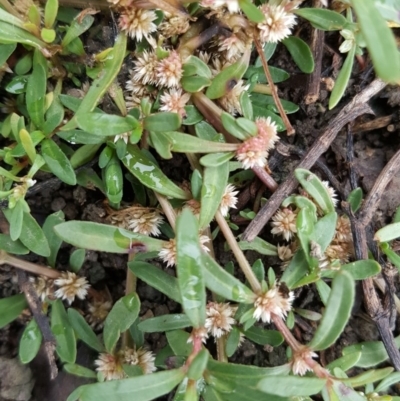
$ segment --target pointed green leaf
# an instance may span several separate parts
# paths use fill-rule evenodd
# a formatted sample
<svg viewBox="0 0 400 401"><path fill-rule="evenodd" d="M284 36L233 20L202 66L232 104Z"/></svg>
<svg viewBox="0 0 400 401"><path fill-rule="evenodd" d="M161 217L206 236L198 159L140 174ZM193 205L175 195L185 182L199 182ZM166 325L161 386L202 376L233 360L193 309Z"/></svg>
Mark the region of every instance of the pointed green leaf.
<svg viewBox="0 0 400 401"><path fill-rule="evenodd" d="M400 222L389 224L379 230L375 233L374 240L381 242L387 242L395 239L399 237L400 237Z"/></svg>
<svg viewBox="0 0 400 401"><path fill-rule="evenodd" d="M24 23L22 21L5 12L1 7L0 10L0 20L4 21L4 13L6 16L6 22L0 23L0 41L5 44L10 44L19 43L31 46L41 51L46 52L46 43L36 37L36 36L16 25ZM13 20L18 21L18 24L14 24Z"/></svg>
<svg viewBox="0 0 400 401"><path fill-rule="evenodd" d="M32 217L30 213L24 212L23 219L23 229L19 238L22 243L29 249L33 252L39 255L46 257L50 256L50 250L49 245L45 236L41 228L34 218Z"/></svg>
<svg viewBox="0 0 400 401"><path fill-rule="evenodd" d="M241 303L253 303L255 296L251 290L241 282L221 267L210 255L203 253L202 256L202 264L204 277L207 288L226 299Z"/></svg>
<svg viewBox="0 0 400 401"><path fill-rule="evenodd" d="M352 212L355 213L358 211L361 205L363 197L363 192L361 188L359 187L350 192L350 193L347 199L347 202L350 204Z"/></svg>
<svg viewBox="0 0 400 401"><path fill-rule="evenodd" d="M185 92L192 93L196 93L202 91L202 90L210 85L212 81L208 78L199 76L193 76L189 77L183 77L180 82Z"/></svg>
<svg viewBox="0 0 400 401"><path fill-rule="evenodd" d="M128 263L129 268L137 277L145 282L152 287L156 289L164 294L168 297L176 302L181 303L181 298L178 283L176 278L164 272L164 271L157 267L145 262L139 262L134 260Z"/></svg>
<svg viewBox="0 0 400 401"><path fill-rule="evenodd" d="M238 242L240 249L245 250L253 250L261 254L271 256L277 256L277 250L276 246L273 245L264 240L259 237L255 237L251 242L246 241L242 241Z"/></svg>
<svg viewBox="0 0 400 401"><path fill-rule="evenodd" d="M181 125L181 119L179 114L170 112L165 112L161 113L158 113L145 117L143 121L143 128L150 131L155 131L164 132L173 131L179 129Z"/></svg>
<svg viewBox="0 0 400 401"><path fill-rule="evenodd" d="M78 396L80 401L109 401L116 398L119 401L150 401L156 399L161 396L169 393L182 381L185 376L184 370L178 369L155 373L147 375L120 380L109 381L101 383L86 385L80 388L80 392Z"/></svg>
<svg viewBox="0 0 400 401"><path fill-rule="evenodd" d="M381 380L386 377L395 370L391 367L381 369L375 369L364 372L354 377L351 377L347 379L343 379L343 384L348 384L352 387L360 387Z"/></svg>
<svg viewBox="0 0 400 401"><path fill-rule="evenodd" d="M193 346L188 340L190 336L188 332L181 330L170 331L166 332L166 335L168 343L171 348L176 356L189 356L193 350Z"/></svg>
<svg viewBox="0 0 400 401"><path fill-rule="evenodd" d="M1 299L0 300L0 328L2 328L17 318L21 313L24 309L28 307L28 305L24 294L18 294L13 296Z"/></svg>
<svg viewBox="0 0 400 401"><path fill-rule="evenodd" d="M19 240L12 240L12 239L9 235L5 234L0 234L0 250L2 250L8 253L16 255L24 255L29 253L29 250L24 246L22 244Z"/></svg>
<svg viewBox="0 0 400 401"><path fill-rule="evenodd" d="M375 391L378 392L388 391L391 386L396 384L400 382L400 372L394 372L389 375L376 386Z"/></svg>
<svg viewBox="0 0 400 401"><path fill-rule="evenodd" d="M42 339L42 334L39 327L36 322L34 317L25 328L19 343L19 350L18 352L21 363L26 364L32 361L35 357L39 351L41 345Z"/></svg>
<svg viewBox="0 0 400 401"><path fill-rule="evenodd" d="M171 314L147 319L142 321L138 325L138 329L142 331L147 333L168 331L186 328L191 326L192 324L189 318L184 314Z"/></svg>
<svg viewBox="0 0 400 401"><path fill-rule="evenodd" d="M314 377L286 376L273 376L262 379L257 386L260 390L270 394L276 395L284 397L307 396L319 393L324 386L326 385L327 379L323 379Z"/></svg>
<svg viewBox="0 0 400 401"><path fill-rule="evenodd" d="M133 145L128 145L126 155L121 160L130 172L145 186L163 195L178 199L188 199L189 195L171 181L168 178L154 163L141 152L137 146Z"/></svg>
<svg viewBox="0 0 400 401"><path fill-rule="evenodd" d="M333 344L342 332L349 319L354 300L355 292L355 285L354 280L348 272L340 272L334 279L332 283L332 287L326 307L320 324L311 341L308 346L315 350L320 350L328 348L329 346Z"/></svg>
<svg viewBox="0 0 400 401"><path fill-rule="evenodd" d="M16 48L16 43L11 43L13 44L0 44L0 66L2 66L7 62L8 58L12 55ZM17 74L20 75L24 75L22 74Z"/></svg>
<svg viewBox="0 0 400 401"><path fill-rule="evenodd" d="M210 153L200 158L200 164L205 167L217 167L231 160L234 156L234 152L227 152L225 153Z"/></svg>
<svg viewBox="0 0 400 401"><path fill-rule="evenodd" d="M338 367L339 368L343 371L345 372L355 366L359 360L361 356L361 351L357 351L343 356L335 360L327 365L326 368L331 372L332 372L334 368Z"/></svg>
<svg viewBox="0 0 400 401"><path fill-rule="evenodd" d="M7 213L8 218L10 226L10 236L12 240L16 241L20 236L22 232L24 212L24 205L23 201L18 201L13 209L10 209Z"/></svg>
<svg viewBox="0 0 400 401"><path fill-rule="evenodd" d="M96 372L83 366L75 364L70 364L68 363L63 366L64 371L73 375L76 376L92 379L96 379L98 377L97 376Z"/></svg>
<svg viewBox="0 0 400 401"><path fill-rule="evenodd" d="M67 313L61 300L57 299L52 303L51 316L51 329L54 336L56 340L56 351L61 360L65 362L71 363L75 363L77 350L76 347L76 341L74 331L69 321Z"/></svg>
<svg viewBox="0 0 400 401"><path fill-rule="evenodd" d="M204 326L206 311L206 299L205 286L202 269L201 260L202 253L199 241L199 229L197 220L194 216L188 209L184 209L182 213L178 216L176 223L176 249L177 271L178 283L182 299L182 305L185 312L191 321L193 326L197 328Z"/></svg>
<svg viewBox="0 0 400 401"><path fill-rule="evenodd" d="M294 13L308 20L315 28L328 31L339 30L343 29L348 23L345 17L338 13L327 9L317 8L303 8L298 10L294 10Z"/></svg>
<svg viewBox="0 0 400 401"><path fill-rule="evenodd" d="M54 227L59 224L65 221L64 214L61 210L52 214L47 217L43 226L43 232L47 239L50 249L50 255L47 259L47 263L54 268L55 266L56 259L59 249L61 245L62 241L58 236L54 235Z"/></svg>
<svg viewBox="0 0 400 401"><path fill-rule="evenodd" d="M90 347L95 350L99 352L104 352L104 347L101 342L92 329L81 314L73 308L68 308L68 318L71 325L75 332L76 336Z"/></svg>
<svg viewBox="0 0 400 401"><path fill-rule="evenodd" d="M321 248L322 254L330 244L335 234L336 230L337 212L332 212L327 214L317 221L317 222L314 226L313 234L311 235L311 239L319 244Z"/></svg>
<svg viewBox="0 0 400 401"><path fill-rule="evenodd" d="M285 46L291 55L296 64L302 72L307 73L312 73L314 69L314 61L312 53L307 43L298 37L294 36L290 36L282 41Z"/></svg>
<svg viewBox="0 0 400 401"><path fill-rule="evenodd" d="M61 46L65 47L73 41L73 40L77 38L91 27L94 21L94 17L87 13L83 18L75 18L72 22L68 28L66 33L61 43Z"/></svg>
<svg viewBox="0 0 400 401"><path fill-rule="evenodd" d="M107 316L105 321L103 335L105 347L110 354L113 351L121 333L126 331L134 322L138 316L140 309L140 301L138 295L134 292L123 297L117 301Z"/></svg>
<svg viewBox="0 0 400 401"><path fill-rule="evenodd" d="M251 21L256 23L260 23L264 21L266 17L264 15L252 2L251 0L239 0L239 4L241 9L244 13L249 19Z"/></svg>
<svg viewBox="0 0 400 401"><path fill-rule="evenodd" d="M348 84L351 74L354 62L354 58L356 50L356 46L354 43L347 55L342 67L337 78L329 100L329 110L333 109L339 102L343 96Z"/></svg>
<svg viewBox="0 0 400 401"><path fill-rule="evenodd" d="M274 347L278 346L283 343L283 337L279 331L273 330L267 330L259 327L253 326L244 332L244 334L247 338L256 343L262 345L270 345Z"/></svg>

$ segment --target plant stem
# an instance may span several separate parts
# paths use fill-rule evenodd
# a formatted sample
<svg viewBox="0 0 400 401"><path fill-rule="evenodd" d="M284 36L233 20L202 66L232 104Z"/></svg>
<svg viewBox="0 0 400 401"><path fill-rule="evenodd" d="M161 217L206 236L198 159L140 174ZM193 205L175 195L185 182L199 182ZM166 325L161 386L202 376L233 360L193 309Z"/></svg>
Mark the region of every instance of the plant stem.
<svg viewBox="0 0 400 401"><path fill-rule="evenodd" d="M154 193L166 216L169 223L174 231L175 231L176 216L176 213L169 201L168 202L167 198L160 194L154 191Z"/></svg>
<svg viewBox="0 0 400 401"><path fill-rule="evenodd" d="M290 331L281 317L275 314L271 314L273 323L274 323L276 327L282 335L284 338L286 342L292 349L295 352L299 351L302 347L302 346L296 339Z"/></svg>
<svg viewBox="0 0 400 401"><path fill-rule="evenodd" d="M14 16L18 18L20 18L20 16L18 13L8 1L9 0L0 0L0 4L5 10L6 11Z"/></svg>
<svg viewBox="0 0 400 401"><path fill-rule="evenodd" d="M228 359L225 350L226 340L226 336L224 335L216 339L217 351L217 355L218 361L223 362L228 362Z"/></svg>
<svg viewBox="0 0 400 401"><path fill-rule="evenodd" d="M272 95L273 91L271 87L271 86L264 84L255 84L252 90L252 92L269 95Z"/></svg>
<svg viewBox="0 0 400 401"><path fill-rule="evenodd" d="M218 210L215 217L218 224L239 265L250 285L253 291L257 294L261 293L261 286L254 273L253 272L249 263L242 251L238 245L236 240L228 224L225 219Z"/></svg>
<svg viewBox="0 0 400 401"><path fill-rule="evenodd" d="M61 276L61 272L57 270L35 264L15 257L2 251L0 253L0 265L4 264L8 264L12 266L26 271L37 275L41 275L52 279L56 279Z"/></svg>
<svg viewBox="0 0 400 401"><path fill-rule="evenodd" d="M271 176L263 167L256 166L252 168L252 170L263 183L265 186L273 192L277 189L278 185L277 183Z"/></svg>
<svg viewBox="0 0 400 401"><path fill-rule="evenodd" d="M269 69L268 64L263 51L260 41L256 38L254 41L257 51L259 54L268 82L270 86L273 98L278 109L281 117L285 125L287 131L287 135L294 135L295 131L290 122L284 110L279 98L276 87L274 83L271 75Z"/></svg>

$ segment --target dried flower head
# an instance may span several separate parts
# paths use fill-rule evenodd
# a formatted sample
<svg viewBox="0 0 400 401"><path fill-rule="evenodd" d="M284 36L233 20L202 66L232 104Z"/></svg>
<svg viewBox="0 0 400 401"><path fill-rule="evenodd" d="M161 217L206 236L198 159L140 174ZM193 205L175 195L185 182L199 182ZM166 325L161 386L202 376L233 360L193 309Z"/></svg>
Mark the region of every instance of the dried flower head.
<svg viewBox="0 0 400 401"><path fill-rule="evenodd" d="M290 35L292 29L296 22L296 16L290 11L298 6L292 6L288 0L273 0L260 6L260 11L265 15L265 20L257 25L260 31L260 41L263 42L276 43L281 41Z"/></svg>
<svg viewBox="0 0 400 401"><path fill-rule="evenodd" d="M34 288L38 296L41 300L43 302L54 293L53 280L43 276L38 276L36 277L30 277L28 281L32 282Z"/></svg>
<svg viewBox="0 0 400 401"><path fill-rule="evenodd" d="M131 80L127 82L126 89L133 91L134 87L132 82L139 82L143 85L156 83L157 78L156 75L156 68L158 61L157 55L153 52L149 52L145 49L137 58L135 62L135 66L131 72ZM135 94L139 94L136 90Z"/></svg>
<svg viewBox="0 0 400 401"><path fill-rule="evenodd" d="M235 323L235 319L232 317L235 315L237 308L232 306L228 303L209 302L207 305L206 312L207 317L205 323L205 327L210 334L216 338L218 338L225 335L231 331L232 327Z"/></svg>
<svg viewBox="0 0 400 401"><path fill-rule="evenodd" d="M186 202L184 208L188 208L194 215L198 217L200 213L201 209L201 204L198 200L194 199L191 199Z"/></svg>
<svg viewBox="0 0 400 401"><path fill-rule="evenodd" d="M255 122L258 129L257 135L246 140L240 145L236 152L236 157L242 164L244 169L248 169L256 166L263 167L267 164L268 151L274 148L275 144L279 139L276 125L269 116L267 119L263 118L257 118Z"/></svg>
<svg viewBox="0 0 400 401"><path fill-rule="evenodd" d="M217 10L224 6L228 9L230 13L238 13L240 10L239 2L236 0L203 0L200 4L201 6L205 8L209 8L213 10Z"/></svg>
<svg viewBox="0 0 400 401"><path fill-rule="evenodd" d="M92 328L99 330L104 326L104 322L108 314L112 307L112 301L95 300L94 302L88 304L88 312L86 316L88 322Z"/></svg>
<svg viewBox="0 0 400 401"><path fill-rule="evenodd" d="M292 246L291 244L287 245L282 245L278 244L277 249L278 256L281 261L285 262L290 261L293 257L294 253L293 252Z"/></svg>
<svg viewBox="0 0 400 401"><path fill-rule="evenodd" d="M226 52L225 56L228 61L243 54L246 48L246 43L242 40L236 35L232 34L232 36L219 38L219 49L218 47L219 52Z"/></svg>
<svg viewBox="0 0 400 401"><path fill-rule="evenodd" d="M292 291L287 292L287 288L284 284L276 285L276 284L264 293L257 296L254 303L255 309L253 316L256 320L261 320L265 323L269 323L273 314L278 316L282 318L285 318L287 314L291 309L291 304L294 299L294 295Z"/></svg>
<svg viewBox="0 0 400 401"><path fill-rule="evenodd" d="M159 25L158 29L163 36L168 39L168 38L185 33L190 28L189 20L186 16L182 15L172 15L165 12L165 20Z"/></svg>
<svg viewBox="0 0 400 401"><path fill-rule="evenodd" d="M168 92L166 91L160 98L161 108L160 106L160 111L173 112L179 114L182 118L186 116L186 112L184 108L187 103L190 99L190 94L186 93L182 93L181 89L172 88Z"/></svg>
<svg viewBox="0 0 400 401"><path fill-rule="evenodd" d="M236 208L236 205L238 201L237 194L240 192L235 190L236 189L233 185L229 184L228 184L223 194L219 210L224 217L228 214L230 208Z"/></svg>
<svg viewBox="0 0 400 401"><path fill-rule="evenodd" d="M313 363L312 358L318 357L318 355L307 347L304 347L299 350L293 353L292 364L292 370L295 375L299 375L301 376L306 375L307 371L311 371L313 370L310 365Z"/></svg>
<svg viewBox="0 0 400 401"><path fill-rule="evenodd" d="M330 262L333 262L334 260L338 260L342 263L348 263L353 251L352 245L349 243L342 243L334 244L336 243L332 243L326 248L325 253L326 257L328 258Z"/></svg>
<svg viewBox="0 0 400 401"><path fill-rule="evenodd" d="M353 238L352 236L350 220L346 215L342 215L338 217L336 225L336 230L333 242L339 242L352 243Z"/></svg>
<svg viewBox="0 0 400 401"><path fill-rule="evenodd" d="M54 295L58 298L63 300L67 300L69 304L73 304L72 303L76 297L83 300L87 294L87 291L90 286L85 277L78 277L75 273L67 271L68 272L62 272L60 278L54 280L54 284L59 287Z"/></svg>
<svg viewBox="0 0 400 401"><path fill-rule="evenodd" d="M322 183L326 188L331 199L335 207L337 206L338 200L336 191L330 186L328 181L322 181Z"/></svg>
<svg viewBox="0 0 400 401"><path fill-rule="evenodd" d="M297 213L288 208L283 208L278 210L272 218L272 223L271 223L273 227L271 231L272 235L281 235L287 242L292 238L293 234L297 232L296 223Z"/></svg>
<svg viewBox="0 0 400 401"><path fill-rule="evenodd" d="M123 355L123 359L124 363L131 365L138 366L141 368L144 374L149 374L157 370L154 364L155 358L152 352L144 350L143 348L136 349L134 348L125 348Z"/></svg>
<svg viewBox="0 0 400 401"><path fill-rule="evenodd" d="M183 71L182 66L182 61L177 51L173 50L165 59L160 60L156 66L156 85L170 88L179 86Z"/></svg>
<svg viewBox="0 0 400 401"><path fill-rule="evenodd" d="M126 32L131 38L140 41L144 38L152 45L155 45L155 40L149 35L158 29L154 22L158 18L154 11L137 8L132 6L124 10L121 14L119 18L119 26L121 30Z"/></svg>
<svg viewBox="0 0 400 401"><path fill-rule="evenodd" d="M94 362L97 367L96 370L101 373L106 381L123 379L126 375L123 369L122 364L123 360L120 354L101 353L98 359Z"/></svg>
<svg viewBox="0 0 400 401"><path fill-rule="evenodd" d="M164 244L158 255L161 260L167 264L167 267L174 266L176 263L176 243L175 239L172 239L167 242L164 242ZM204 235L200 235L199 238L200 245L203 251L208 253L210 251L209 249L205 244L209 241L209 237Z"/></svg>

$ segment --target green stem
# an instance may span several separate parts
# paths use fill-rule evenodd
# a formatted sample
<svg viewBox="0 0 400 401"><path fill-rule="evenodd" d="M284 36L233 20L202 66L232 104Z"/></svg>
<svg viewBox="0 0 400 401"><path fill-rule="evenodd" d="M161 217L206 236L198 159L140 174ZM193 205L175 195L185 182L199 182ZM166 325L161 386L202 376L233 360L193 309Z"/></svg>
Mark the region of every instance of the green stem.
<svg viewBox="0 0 400 401"><path fill-rule="evenodd" d="M265 84L255 84L252 90L252 92L269 95L272 95L272 90L270 86Z"/></svg>
<svg viewBox="0 0 400 401"><path fill-rule="evenodd" d="M225 219L218 210L215 217L218 224L239 265L250 285L253 291L257 294L261 293L261 286L252 269L247 259L238 245L236 240L228 224Z"/></svg>
<svg viewBox="0 0 400 401"><path fill-rule="evenodd" d="M156 196L158 201L162 208L164 213L166 216L169 223L174 231L175 231L176 216L176 213L172 206L165 196L162 195L154 191L155 196Z"/></svg>

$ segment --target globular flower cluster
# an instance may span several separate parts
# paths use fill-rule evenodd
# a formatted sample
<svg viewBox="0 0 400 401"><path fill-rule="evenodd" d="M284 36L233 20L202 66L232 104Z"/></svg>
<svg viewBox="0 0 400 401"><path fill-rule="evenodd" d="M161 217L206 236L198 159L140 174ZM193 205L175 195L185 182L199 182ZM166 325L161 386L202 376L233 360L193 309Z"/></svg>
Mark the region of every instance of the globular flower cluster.
<svg viewBox="0 0 400 401"><path fill-rule="evenodd" d="M294 374L302 376L306 374L308 371L312 371L313 370L309 363L308 363L312 358L316 358L318 355L307 347L304 347L299 350L294 352L293 354L292 363L292 370Z"/></svg>
<svg viewBox="0 0 400 401"><path fill-rule="evenodd" d="M259 117L255 121L258 131L257 135L244 141L236 151L236 157L242 164L244 169L250 169L257 166L259 167L263 167L267 164L268 152L275 147L275 143L279 140L277 133L277 126L270 118Z"/></svg>
<svg viewBox="0 0 400 401"><path fill-rule="evenodd" d="M261 320L265 323L270 323L273 315L279 316L281 318L285 318L287 314L291 309L291 306L294 299L294 295L292 291L285 291L285 288L283 288L283 284L279 285L275 283L273 286L266 291L258 295L255 300L254 305L255 309L253 315L256 320Z"/></svg>
<svg viewBox="0 0 400 401"><path fill-rule="evenodd" d="M235 312L236 314L237 307L233 307L228 303L224 303L210 302L207 304L206 313L207 317L205 323L205 328L207 329L208 333L217 338L227 334L231 331L232 327L236 322L234 318Z"/></svg>
<svg viewBox="0 0 400 401"><path fill-rule="evenodd" d="M54 280L54 284L59 288L55 291L54 295L59 299L66 300L70 305L74 301L76 297L82 300L86 297L88 291L87 291L90 286L85 277L80 277L75 274L77 273L70 272L62 272L60 277Z"/></svg>
<svg viewBox="0 0 400 401"><path fill-rule="evenodd" d="M290 240L295 233L297 233L296 222L297 216L297 212L292 210L289 208L280 208L275 214L272 218L272 222L271 224L273 227L271 231L272 234L282 236L286 241L290 241Z"/></svg>
<svg viewBox="0 0 400 401"><path fill-rule="evenodd" d="M232 184L228 184L224 192L219 209L222 215L225 217L227 216L230 208L236 208L236 205L238 201L237 194L240 192L235 190L236 189Z"/></svg>
<svg viewBox="0 0 400 401"><path fill-rule="evenodd" d="M291 30L296 23L296 16L292 13L293 9L297 8L297 4L288 0L270 0L270 1L260 6L260 10L264 14L265 20L257 25L259 32L260 41L264 43L276 43L281 41L291 34Z"/></svg>

